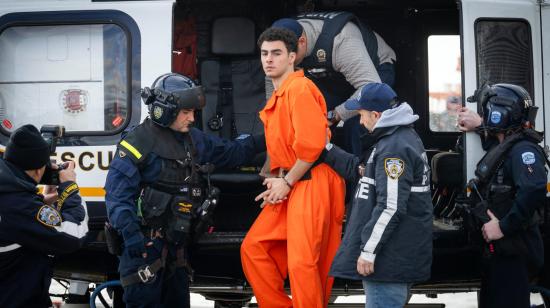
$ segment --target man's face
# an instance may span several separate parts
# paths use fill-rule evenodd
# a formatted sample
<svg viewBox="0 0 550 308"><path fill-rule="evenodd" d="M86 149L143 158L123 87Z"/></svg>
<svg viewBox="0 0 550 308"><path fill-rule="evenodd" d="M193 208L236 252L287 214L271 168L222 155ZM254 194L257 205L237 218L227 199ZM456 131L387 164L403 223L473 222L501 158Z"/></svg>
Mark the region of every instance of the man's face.
<svg viewBox="0 0 550 308"><path fill-rule="evenodd" d="M297 65L301 63L305 57L306 56L307 46L307 42L306 37L304 32L301 37L298 39L297 52L296 56L295 65Z"/></svg>
<svg viewBox="0 0 550 308"><path fill-rule="evenodd" d="M285 74L289 69L293 70L296 57L296 53L288 51L283 41L264 41L261 46L261 60L264 71L266 75L271 78L278 78Z"/></svg>
<svg viewBox="0 0 550 308"><path fill-rule="evenodd" d="M190 128L194 122L194 109L181 109L173 123L169 126L170 128L171 129L175 131L184 133L189 132Z"/></svg>
<svg viewBox="0 0 550 308"><path fill-rule="evenodd" d="M358 110L358 111L360 115L360 124L364 126L368 131L372 133L373 130L375 125L380 117L380 113L375 111L371 111L360 109L362 110Z"/></svg>
<svg viewBox="0 0 550 308"><path fill-rule="evenodd" d="M453 115L457 114L460 108L461 108L461 104L448 102L446 104L446 108L449 113L449 114Z"/></svg>

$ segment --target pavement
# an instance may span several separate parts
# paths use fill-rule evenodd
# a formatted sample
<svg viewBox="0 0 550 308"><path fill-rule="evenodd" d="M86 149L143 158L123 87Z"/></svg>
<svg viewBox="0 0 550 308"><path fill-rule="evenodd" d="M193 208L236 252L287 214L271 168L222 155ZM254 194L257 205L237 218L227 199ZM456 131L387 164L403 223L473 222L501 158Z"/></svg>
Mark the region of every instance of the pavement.
<svg viewBox="0 0 550 308"><path fill-rule="evenodd" d="M438 294L436 298L429 298L424 295L420 295L416 294L412 296L410 303L418 304L419 303L434 303L445 304L446 308L477 308L477 294L474 292L468 292L466 293L452 293ZM191 308L214 308L214 302L207 300L202 296L198 294L191 294ZM364 303L365 297L363 296L341 296L337 298L336 303ZM53 279L50 292L59 294L64 292L64 288L55 281ZM539 294L531 294L531 305L539 305L543 303ZM59 303L60 307L67 307L67 305L63 305L58 298L52 298L52 301L55 301ZM104 307L99 300L96 300L96 308ZM110 304L109 298L105 290L101 292Z"/></svg>

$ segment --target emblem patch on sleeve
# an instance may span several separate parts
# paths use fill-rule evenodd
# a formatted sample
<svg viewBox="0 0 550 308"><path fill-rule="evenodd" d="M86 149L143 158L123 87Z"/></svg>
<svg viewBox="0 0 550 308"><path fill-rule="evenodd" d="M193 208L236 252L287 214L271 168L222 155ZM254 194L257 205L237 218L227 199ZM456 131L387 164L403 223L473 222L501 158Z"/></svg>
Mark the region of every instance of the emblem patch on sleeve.
<svg viewBox="0 0 550 308"><path fill-rule="evenodd" d="M395 180L399 178L403 172L404 170L404 163L401 159L397 158L386 158L384 161L384 165L387 176Z"/></svg>
<svg viewBox="0 0 550 308"><path fill-rule="evenodd" d="M522 159L524 164L529 165L534 164L535 162L535 156L533 152L525 152L523 153L522 154Z"/></svg>
<svg viewBox="0 0 550 308"><path fill-rule="evenodd" d="M60 213L55 209L52 207L48 205L43 205L39 210L37 214L37 220L43 224L47 226L53 227L58 226L61 224L62 220Z"/></svg>

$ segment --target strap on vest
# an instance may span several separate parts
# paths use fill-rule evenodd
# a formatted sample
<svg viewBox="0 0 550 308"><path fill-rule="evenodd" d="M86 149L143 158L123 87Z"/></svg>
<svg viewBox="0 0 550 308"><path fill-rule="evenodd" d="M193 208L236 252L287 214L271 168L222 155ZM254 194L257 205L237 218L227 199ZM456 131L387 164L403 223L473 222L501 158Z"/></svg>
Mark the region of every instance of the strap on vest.
<svg viewBox="0 0 550 308"><path fill-rule="evenodd" d="M347 22L353 22L359 29L362 35L365 46L376 69L379 65L378 50L378 43L373 31L369 26L363 23L353 14L349 12L331 12L329 13L311 13L299 15L297 19L316 19L324 21L322 29L314 47L312 54L303 61L303 66L309 66L318 68L322 67L329 71L333 71L332 61L332 57L334 42L334 38L340 33Z"/></svg>
<svg viewBox="0 0 550 308"><path fill-rule="evenodd" d="M214 117L218 119L217 127L210 125L210 129L215 131L219 130L223 130L222 136L226 136L233 137L233 94L232 71L232 61L224 57L220 62L219 75L219 84L218 97L216 107L216 113Z"/></svg>
<svg viewBox="0 0 550 308"><path fill-rule="evenodd" d="M514 145L522 140L526 140L535 143L536 147L545 159L546 164L550 167L550 163L545 152L538 144L543 138L534 130L525 130L505 138L503 142L499 144L485 154L478 164L475 173L480 183L488 183L495 174L497 169L501 166L505 159L507 154Z"/></svg>

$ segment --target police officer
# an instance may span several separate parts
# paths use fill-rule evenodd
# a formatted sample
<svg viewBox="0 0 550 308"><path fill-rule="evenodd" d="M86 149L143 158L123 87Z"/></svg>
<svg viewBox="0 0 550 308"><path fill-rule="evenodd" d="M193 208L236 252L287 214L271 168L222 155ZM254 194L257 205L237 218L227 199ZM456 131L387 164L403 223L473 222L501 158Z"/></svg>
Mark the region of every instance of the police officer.
<svg viewBox="0 0 550 308"><path fill-rule="evenodd" d="M394 65L396 54L384 40L367 26L362 24L354 15L348 12L328 12L326 13L309 13L298 16L297 20L288 18L279 19L273 23L272 27L279 27L289 29L295 33L299 39L296 60L297 66L303 68L305 73L319 88L323 94L327 104L329 123L335 124L344 119L345 140L344 149L359 156L362 151L360 138L365 132L360 124L356 112L347 110L343 103L352 96L356 98L366 84L383 82L393 86L395 76ZM266 86L267 99L271 94L272 85L267 81Z"/></svg>
<svg viewBox="0 0 550 308"><path fill-rule="evenodd" d="M351 99L346 102L346 108L359 110L362 125L366 127L376 141L372 148L359 157L346 152L336 146L328 145L324 161L347 180L357 183L351 213L342 242L335 256L330 273L331 276L362 281L366 294L366 307L403 307L407 300L412 283L427 280L430 276L432 256L432 239L433 207L430 196L429 167L423 144L412 125L419 117L413 113L412 109L406 102L398 103L396 94L389 86L379 83L372 83L365 86L359 99Z"/></svg>
<svg viewBox="0 0 550 308"><path fill-rule="evenodd" d="M71 252L80 248L88 231L86 207L79 194L79 189L75 181L74 162L65 163L66 168L58 172L60 182L58 186L46 186L45 195L37 194L37 187L50 163L50 147L33 125L24 125L12 133L0 164L0 307L51 307L49 289L52 276L52 255ZM53 170L58 166L52 166Z"/></svg>
<svg viewBox="0 0 550 308"><path fill-rule="evenodd" d="M127 307L189 307L189 277L192 273L189 266L187 248L194 234L197 221L201 217L199 209L206 200L213 202L215 192L203 183L203 175L211 171L210 163L219 168L240 166L251 160L256 153L265 151L265 141L263 136L241 138L231 142L207 135L192 126L194 119L194 111L202 108L205 103L202 89L185 76L171 73L158 77L150 88L144 88L141 95L149 108L149 118L128 133L119 144L117 153L110 166L106 182L106 203L110 222L123 238L123 246L119 268L124 294L123 298Z"/></svg>
<svg viewBox="0 0 550 308"><path fill-rule="evenodd" d="M544 204L546 195L546 155L538 143L542 141L542 134L533 130L536 110L527 91L520 86L502 83L489 86L482 91L478 91L473 99L482 105L483 130L498 141L479 162L475 172L477 178L470 182L471 194L478 199L471 212L478 221L483 239L483 265L480 307L530 307L529 278L543 266L543 245L535 213Z"/></svg>

